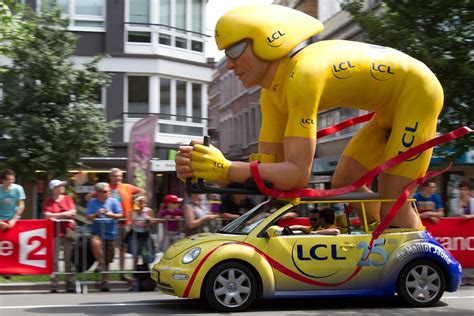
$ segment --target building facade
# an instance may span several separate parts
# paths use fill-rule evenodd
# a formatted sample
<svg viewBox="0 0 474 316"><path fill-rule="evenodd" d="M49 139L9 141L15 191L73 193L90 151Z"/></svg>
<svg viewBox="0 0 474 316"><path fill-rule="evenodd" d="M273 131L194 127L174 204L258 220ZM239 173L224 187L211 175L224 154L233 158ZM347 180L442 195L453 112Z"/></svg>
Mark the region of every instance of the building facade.
<svg viewBox="0 0 474 316"><path fill-rule="evenodd" d="M70 19L69 29L79 37L74 58L76 63L81 64L97 55L106 56L100 61L99 70L111 75L111 83L98 94L97 106L102 108L107 119L118 121L119 125L111 135L111 154L107 157L83 157L81 163L83 169L71 170L70 179L77 193L81 194L89 190L94 183L107 180L108 170L114 166L126 170L128 145L131 129L138 120L151 114L159 114L155 137L156 148L152 165L154 173L154 205L160 202L164 195L170 193L184 195L184 185L176 178L173 157L179 144L187 144L193 139L198 139L207 134L208 118L208 86L212 78L213 62L209 62L205 55L205 42L210 37L205 34L206 0L126 0L120 1L98 0L59 0L58 3L64 15ZM44 185L40 182L32 193L36 197L27 208L34 211L40 208ZM27 4L37 10L50 8L54 0L25 0Z"/></svg>

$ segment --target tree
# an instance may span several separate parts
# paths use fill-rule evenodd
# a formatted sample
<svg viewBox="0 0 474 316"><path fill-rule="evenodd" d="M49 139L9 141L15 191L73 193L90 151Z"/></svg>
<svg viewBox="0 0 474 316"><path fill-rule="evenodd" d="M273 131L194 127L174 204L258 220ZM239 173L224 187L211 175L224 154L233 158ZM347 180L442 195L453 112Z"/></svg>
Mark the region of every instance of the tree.
<svg viewBox="0 0 474 316"><path fill-rule="evenodd" d="M474 112L471 108L474 96L474 0L423 0L419 1L401 0L383 0L378 10L364 10L361 0L344 0L341 6L350 13L363 30L367 41L379 45L389 46L400 50L425 63L436 75L443 86L445 97L444 107L440 117L439 131L446 132L464 125L473 128ZM444 146L456 151L448 158L453 159L461 154L474 145L473 141L474 137L472 133Z"/></svg>
<svg viewBox="0 0 474 316"><path fill-rule="evenodd" d="M98 57L83 65L74 65L72 58L77 37L67 30L70 21L62 18L58 8L37 13L25 6L16 6L13 15L22 16L22 23L18 24L21 34L29 34L13 41L1 42L11 62L3 67L4 71L0 75L0 86L4 94L0 105L0 153L5 158L1 162L2 166L14 169L19 174L34 180L36 170L42 170L53 176L62 176L67 174L67 170L76 167L81 157L103 155L107 155L109 136L115 124L106 121L103 113L94 106L94 100L99 90L108 83L108 75L97 70Z"/></svg>
<svg viewBox="0 0 474 316"><path fill-rule="evenodd" d="M21 27L24 23L20 4L15 0L4 0L0 2L0 56L10 56L10 48L17 46L18 42L20 42L26 37L30 36L29 34L25 33L23 28ZM4 66L0 65L0 73L4 71L3 67Z"/></svg>

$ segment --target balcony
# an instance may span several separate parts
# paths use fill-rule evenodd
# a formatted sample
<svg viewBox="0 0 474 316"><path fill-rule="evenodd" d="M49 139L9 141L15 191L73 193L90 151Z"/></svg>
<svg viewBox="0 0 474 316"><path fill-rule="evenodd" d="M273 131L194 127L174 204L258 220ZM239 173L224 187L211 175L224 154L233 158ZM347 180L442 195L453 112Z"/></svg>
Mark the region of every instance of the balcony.
<svg viewBox="0 0 474 316"><path fill-rule="evenodd" d="M161 24L147 23L125 22L125 53L135 54L161 55L175 58L184 59L196 62L206 63L205 48L205 42L208 35L192 31L169 26Z"/></svg>
<svg viewBox="0 0 474 316"><path fill-rule="evenodd" d="M158 114L160 117L156 127L155 138L155 142L169 144L189 144L191 140L202 139L203 136L207 134L207 118L167 114ZM128 143L130 140L130 133L134 124L144 117L152 113L134 113L128 112L123 114L123 128L124 142Z"/></svg>

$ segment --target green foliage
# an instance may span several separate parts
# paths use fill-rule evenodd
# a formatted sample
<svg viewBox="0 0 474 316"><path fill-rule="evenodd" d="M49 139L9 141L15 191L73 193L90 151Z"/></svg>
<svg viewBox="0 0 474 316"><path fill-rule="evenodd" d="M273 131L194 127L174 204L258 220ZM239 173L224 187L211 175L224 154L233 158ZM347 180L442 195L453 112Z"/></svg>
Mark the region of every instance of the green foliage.
<svg viewBox="0 0 474 316"><path fill-rule="evenodd" d="M102 112L94 107L94 98L100 89L108 83L109 75L97 71L98 57L82 65L74 65L72 58L76 41L75 35L67 31L68 20L61 18L60 11L56 9L36 13L23 5L17 14L22 17L21 29L19 33L28 35L15 40L14 44L8 41L2 43L7 49L11 64L4 67L4 72L0 74L0 82L3 92L3 100L0 104L0 154L6 158L2 161L3 167L13 168L18 174L34 179L36 170L42 170L54 176L66 175L68 169L75 167L81 157L103 155L107 154L110 133L115 124L107 122Z"/></svg>
<svg viewBox="0 0 474 316"><path fill-rule="evenodd" d="M447 132L464 125L473 128L474 114L472 107L474 96L474 0L421 0L417 1L401 0L384 0L376 11L364 11L361 1L345 0L341 7L348 11L363 29L367 42L396 48L425 63L438 77L444 89L445 99L443 111L440 117L440 131ZM474 137L473 133L445 146L456 150L455 157L474 145L473 141Z"/></svg>

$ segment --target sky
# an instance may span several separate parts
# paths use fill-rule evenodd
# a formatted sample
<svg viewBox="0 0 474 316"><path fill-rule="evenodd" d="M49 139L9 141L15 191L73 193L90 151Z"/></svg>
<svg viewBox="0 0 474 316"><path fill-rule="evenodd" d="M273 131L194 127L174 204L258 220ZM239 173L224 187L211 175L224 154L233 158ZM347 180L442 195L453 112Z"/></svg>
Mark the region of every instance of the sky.
<svg viewBox="0 0 474 316"><path fill-rule="evenodd" d="M272 0L209 0L207 4L206 21L206 34L213 36L207 40L206 45L206 57L214 57L216 61L217 61L224 56L223 52L218 50L213 38L214 31L217 20L226 12L233 8L250 4L268 4L272 3Z"/></svg>

